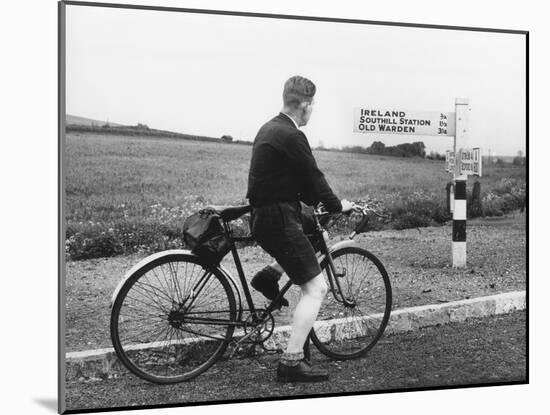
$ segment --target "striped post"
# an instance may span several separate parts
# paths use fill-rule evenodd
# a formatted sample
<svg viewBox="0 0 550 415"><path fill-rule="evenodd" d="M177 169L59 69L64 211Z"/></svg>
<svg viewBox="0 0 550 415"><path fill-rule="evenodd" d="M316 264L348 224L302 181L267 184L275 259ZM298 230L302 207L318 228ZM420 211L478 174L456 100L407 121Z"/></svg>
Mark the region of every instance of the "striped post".
<svg viewBox="0 0 550 415"><path fill-rule="evenodd" d="M453 218L452 241L452 255L453 267L462 267L466 266L466 220L467 216L466 207L466 180L456 180L455 185Z"/></svg>
<svg viewBox="0 0 550 415"><path fill-rule="evenodd" d="M452 240L452 261L453 267L461 268L466 266L466 221L467 217L466 198L466 184L467 176L462 174L461 169L461 164L462 156L457 145L457 141L462 148L467 144L467 123L468 107L469 103L468 99L458 98L455 101L455 114L456 130L454 140L454 151L455 157L454 180L455 184L454 189L453 223Z"/></svg>

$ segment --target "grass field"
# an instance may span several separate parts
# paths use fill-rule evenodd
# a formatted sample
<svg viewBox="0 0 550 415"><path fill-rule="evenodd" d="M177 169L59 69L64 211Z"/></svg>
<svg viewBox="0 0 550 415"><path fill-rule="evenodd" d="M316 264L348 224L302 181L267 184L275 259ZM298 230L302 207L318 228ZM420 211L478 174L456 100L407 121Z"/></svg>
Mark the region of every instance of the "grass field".
<svg viewBox="0 0 550 415"><path fill-rule="evenodd" d="M140 249L157 249L176 235L183 218L207 204L236 204L245 203L248 170L252 147L234 144L201 142L171 139L68 133L66 139L65 154L66 212L68 247L89 247L97 243L90 240L100 238L99 248L83 257L107 256ZM445 204L445 185L452 177L444 171L444 162L412 158L400 158L328 151L313 151L318 163L337 195L350 200L374 199L398 216L416 215L425 219L409 221L411 226L421 226L441 221L430 213L438 209L441 217ZM517 208L525 193L525 167L503 166L484 166L484 176L480 179L482 196L489 215ZM68 256L78 259L74 252Z"/></svg>

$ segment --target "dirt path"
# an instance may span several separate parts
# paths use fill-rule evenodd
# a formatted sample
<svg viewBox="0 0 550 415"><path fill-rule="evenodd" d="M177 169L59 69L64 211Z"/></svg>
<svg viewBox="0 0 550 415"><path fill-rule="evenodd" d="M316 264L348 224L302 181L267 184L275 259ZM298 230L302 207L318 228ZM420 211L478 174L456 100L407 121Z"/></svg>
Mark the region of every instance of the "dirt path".
<svg viewBox="0 0 550 415"><path fill-rule="evenodd" d="M468 221L468 268L458 270L451 267L451 225L398 231L394 230L363 234L356 238L358 243L378 256L387 268L392 283L394 309L398 308L458 300L516 290L524 290L526 282L526 234L525 215L517 214L499 218ZM67 296L66 309L66 343L68 351L81 350L111 346L109 335L110 298L115 288L125 272L146 255L130 256L67 262L66 292ZM246 274L249 278L272 259L259 248L247 247L240 252ZM292 306L277 315L278 324L285 324L289 320L291 312L299 294L297 288L288 296ZM229 255L223 262L233 275L238 275ZM253 293L254 299L257 305L265 304L263 298Z"/></svg>
<svg viewBox="0 0 550 415"><path fill-rule="evenodd" d="M511 382L526 382L526 323L525 312L518 312L508 315L478 319L396 335L385 336L373 350L364 358L343 362L331 361L313 349L313 363L330 371L330 381L314 384L281 384L274 382L277 355L264 356L257 360L248 359L219 362L207 372L192 381L170 386L160 386L149 383L129 374L116 379L68 382L67 387L67 405L69 409L104 408L118 406L149 405L224 400L244 400L287 397L297 395L311 395L403 389L457 385Z"/></svg>

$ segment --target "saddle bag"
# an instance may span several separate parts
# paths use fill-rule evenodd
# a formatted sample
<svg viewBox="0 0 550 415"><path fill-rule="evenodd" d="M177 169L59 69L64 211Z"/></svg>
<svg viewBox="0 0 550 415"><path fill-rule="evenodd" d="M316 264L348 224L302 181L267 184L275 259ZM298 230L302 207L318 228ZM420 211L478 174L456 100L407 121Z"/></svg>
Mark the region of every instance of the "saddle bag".
<svg viewBox="0 0 550 415"><path fill-rule="evenodd" d="M220 216L213 209L203 209L185 219L182 229L183 239L185 243L191 250L196 255L210 265L217 265L221 260L231 249L231 240L225 235Z"/></svg>

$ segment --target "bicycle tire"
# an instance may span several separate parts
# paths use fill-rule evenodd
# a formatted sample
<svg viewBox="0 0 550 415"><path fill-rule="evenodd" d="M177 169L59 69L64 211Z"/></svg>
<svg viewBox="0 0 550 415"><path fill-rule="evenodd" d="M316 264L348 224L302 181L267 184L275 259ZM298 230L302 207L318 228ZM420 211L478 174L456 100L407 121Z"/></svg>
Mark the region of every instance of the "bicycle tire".
<svg viewBox="0 0 550 415"><path fill-rule="evenodd" d="M355 301L355 307L348 307L336 298L330 288L328 293L321 307L318 318L311 332L311 340L322 353L334 359L341 360L347 360L363 356L375 345L382 335L387 325L391 312L392 294L390 281L386 270L378 258L368 251L360 247L350 246L338 249L331 253L337 273L342 274L339 278L341 288L347 298ZM320 264L329 287L327 268L330 266L326 257ZM370 310L374 308L373 313L366 312L367 308ZM328 320L337 320L330 322L322 322ZM359 271L357 276L354 271ZM354 282L356 286L354 291Z"/></svg>
<svg viewBox="0 0 550 415"><path fill-rule="evenodd" d="M229 322L236 321L237 310L234 295L229 282L218 268L205 268L196 256L184 254L171 254L157 259L136 270L127 280L121 288L113 304L110 326L112 343L119 359L132 373L150 382L161 384L170 384L189 380L201 374L214 364L223 354L232 338L235 326L231 324L221 325L186 323L186 319L201 317L222 319ZM188 310L182 312L182 304L192 304ZM175 311L185 316L179 320L175 316Z"/></svg>

